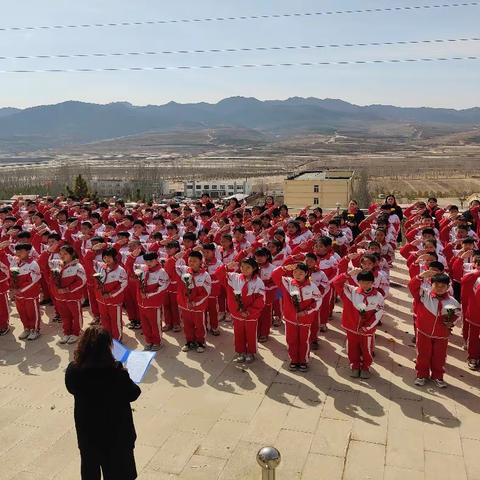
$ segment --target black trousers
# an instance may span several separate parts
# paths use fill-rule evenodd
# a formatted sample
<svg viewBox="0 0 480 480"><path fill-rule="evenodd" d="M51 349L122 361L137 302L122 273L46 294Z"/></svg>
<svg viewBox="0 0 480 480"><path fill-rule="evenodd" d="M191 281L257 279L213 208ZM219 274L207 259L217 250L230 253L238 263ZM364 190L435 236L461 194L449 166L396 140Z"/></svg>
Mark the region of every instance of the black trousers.
<svg viewBox="0 0 480 480"><path fill-rule="evenodd" d="M137 478L137 474L133 449L120 449L113 447L109 448L94 448L80 449L81 459L81 480L100 480L102 472L104 480L133 480Z"/></svg>
<svg viewBox="0 0 480 480"><path fill-rule="evenodd" d="M453 288L454 298L459 302L461 302L461 283L457 282L458 281L453 281Z"/></svg>

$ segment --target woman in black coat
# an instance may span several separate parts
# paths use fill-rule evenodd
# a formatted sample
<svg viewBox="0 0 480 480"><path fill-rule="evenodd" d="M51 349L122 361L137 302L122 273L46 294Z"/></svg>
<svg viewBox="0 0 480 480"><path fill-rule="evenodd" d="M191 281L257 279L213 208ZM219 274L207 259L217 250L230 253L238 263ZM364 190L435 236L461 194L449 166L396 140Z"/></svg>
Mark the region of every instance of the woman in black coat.
<svg viewBox="0 0 480 480"><path fill-rule="evenodd" d="M402 222L404 217L402 208L397 204L396 198L392 193L385 198L385 205L390 205L392 212L394 209L394 213L399 217L400 222ZM402 232L400 228L397 239L398 244L402 242Z"/></svg>
<svg viewBox="0 0 480 480"><path fill-rule="evenodd" d="M80 340L74 355L74 361L70 363L66 371L65 380L67 390L74 396L75 402L74 414L78 443L81 455L81 480L100 480L102 471L104 480L134 480L137 476L134 455L134 447L136 436L130 404L139 397L141 390L130 378L128 373L119 362L116 362L112 354L112 340L109 332L99 326L88 327Z"/></svg>
<svg viewBox="0 0 480 480"><path fill-rule="evenodd" d="M364 213L359 208L357 200L351 200L348 205L348 209L343 211L342 216L345 220L346 224L351 228L354 240L361 232L359 225L365 218Z"/></svg>

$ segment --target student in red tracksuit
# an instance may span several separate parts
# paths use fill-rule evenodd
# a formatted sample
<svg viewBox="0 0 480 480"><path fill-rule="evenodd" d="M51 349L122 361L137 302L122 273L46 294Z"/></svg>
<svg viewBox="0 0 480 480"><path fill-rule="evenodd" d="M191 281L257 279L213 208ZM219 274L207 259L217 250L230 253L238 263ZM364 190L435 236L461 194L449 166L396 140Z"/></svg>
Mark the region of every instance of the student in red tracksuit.
<svg viewBox="0 0 480 480"><path fill-rule="evenodd" d="M313 253L307 253L305 256L305 263L309 269L310 279L317 287L320 292L322 300L320 308L315 316L312 324L311 341L311 350L318 350L319 347L318 336L319 331L326 332L326 324L320 331L320 326L322 307L325 299L329 302L329 295L331 288L330 281L324 271L318 266L318 257Z"/></svg>
<svg viewBox="0 0 480 480"><path fill-rule="evenodd" d="M259 275L265 286L265 305L258 320L258 341L261 343L268 341L272 324L273 314L273 304L277 287L273 281L272 274L276 267L272 263L272 257L270 251L265 247L255 250L255 259L259 267Z"/></svg>
<svg viewBox="0 0 480 480"><path fill-rule="evenodd" d="M168 331L173 329L174 332L179 332L181 331L179 310L177 300L177 277L175 271L176 260L175 256L181 251L180 245L178 241L171 241L166 244L166 249L167 257L164 263L164 267L170 279L170 283L167 290L167 296L164 308L164 326L161 331Z"/></svg>
<svg viewBox="0 0 480 480"><path fill-rule="evenodd" d="M167 295L167 289L170 282L168 275L161 265L158 260L158 254L155 252L150 252L143 254L144 264L135 264L135 260L140 255L141 250L137 249L127 258L125 266L127 271L130 275L135 275L137 279L136 290L140 319L146 343L144 350L149 351L156 351L160 349L161 341L163 307L165 303Z"/></svg>
<svg viewBox="0 0 480 480"><path fill-rule="evenodd" d="M84 288L86 284L86 276L85 271L78 259L75 251L73 247L69 245L65 245L60 248L59 253L62 263L61 269L50 271L51 280L49 281L55 301L55 305L62 321L63 335L58 342L61 344L72 344L78 341L83 323L82 311L81 304L83 297Z"/></svg>
<svg viewBox="0 0 480 480"><path fill-rule="evenodd" d="M220 311L219 298L221 291L221 284L215 273L223 264L216 256L216 247L214 243L203 244L202 250L204 257L205 266L211 278L211 282L212 286L208 301L208 306L207 310L209 331L216 337L220 334L219 325L219 315Z"/></svg>
<svg viewBox="0 0 480 480"><path fill-rule="evenodd" d="M6 335L10 331L9 322L9 313L8 296L10 277L10 268L8 259L4 251L0 251L0 336Z"/></svg>
<svg viewBox="0 0 480 480"><path fill-rule="evenodd" d="M265 287L263 282L259 276L259 268L257 262L252 258L247 258L240 261L240 273L227 271L227 267L231 270L235 269L239 266L236 262L232 262L226 266L224 265L217 270L217 274L225 287L227 292L227 302L229 311L233 320L235 349L237 355L235 359L236 363L251 363L255 360L255 356L257 349L257 323L265 304Z"/></svg>
<svg viewBox="0 0 480 480"><path fill-rule="evenodd" d="M307 371L309 358L312 326L321 304L321 295L319 289L309 278L309 271L307 266L304 262L276 268L272 274L272 279L282 292L283 311L286 328L286 338L290 360L290 370ZM293 278L286 275L291 272L293 273Z"/></svg>
<svg viewBox="0 0 480 480"><path fill-rule="evenodd" d="M188 262L186 266L183 257L183 251L177 254L177 260L175 268L175 272L177 284L177 299L183 322L186 343L182 349L184 352L194 349L199 353L205 352L205 338L206 334L205 321L205 317L208 304L208 299L211 293L211 278L207 271L203 268L203 257L200 251L191 251L188 256Z"/></svg>
<svg viewBox="0 0 480 480"><path fill-rule="evenodd" d="M122 335L122 305L124 301L124 292L127 286L128 278L125 269L117 262L118 252L113 248L107 248L102 253L103 264L98 265L94 276L96 280L96 298L99 306L101 326L109 331L113 339L121 341Z"/></svg>
<svg viewBox="0 0 480 480"><path fill-rule="evenodd" d="M417 374L415 385L423 386L430 377L442 389L448 385L443 380L449 336L455 322L460 317L460 304L449 294L450 278L445 274L432 275L430 271L426 271L410 280L409 288L416 303L416 324L417 338L416 342L417 350L416 368ZM426 286L422 281L427 278L431 278L431 288Z"/></svg>
<svg viewBox="0 0 480 480"><path fill-rule="evenodd" d="M102 263L102 252L108 245L102 237L95 236L91 240L91 248L86 250L83 259L82 264L85 270L87 279L86 288L90 309L93 319L90 323L92 325L100 324L100 312L96 295L96 287L97 283L94 276L96 271L95 266Z"/></svg>
<svg viewBox="0 0 480 480"><path fill-rule="evenodd" d="M463 316L463 321L468 327L465 329L467 334L466 341L468 356L468 368L472 370L477 370L480 366L480 274L480 254L476 253L473 259L473 265L474 269L463 276L461 284L461 301Z"/></svg>
<svg viewBox="0 0 480 480"><path fill-rule="evenodd" d="M127 270L128 279L128 283L124 293L124 307L129 321L126 326L132 330L136 330L141 329L141 323L139 317L139 311L136 292L137 284L136 286L137 280L133 272L130 274ZM128 246L128 254L123 257L123 267L129 255L134 251L139 251L139 254L134 261L135 265L140 264L144 264L143 255L144 252L142 247L140 241L134 239L129 241Z"/></svg>
<svg viewBox="0 0 480 480"><path fill-rule="evenodd" d="M370 367L372 363L372 355L375 331L383 315L384 305L384 296L373 287L375 278L373 272L354 269L349 272L338 275L333 281L334 288L342 300L343 305L342 320L342 326L346 332L347 338L347 352L351 368L351 376L366 379L370 378ZM357 287L349 284L349 277L356 274Z"/></svg>
<svg viewBox="0 0 480 480"><path fill-rule="evenodd" d="M60 267L61 261L59 253L59 250L63 243L59 234L57 233L53 233L48 236L47 247L40 255L37 260L42 276L42 289L44 293L44 300L45 298L45 294L54 307L55 315L52 320L54 322L61 322L55 303L55 299L52 293L53 287L51 283L52 278L50 274L51 268L55 269ZM43 304L49 303L47 302Z"/></svg>
<svg viewBox="0 0 480 480"><path fill-rule="evenodd" d="M41 291L41 276L40 269L37 262L31 258L30 254L32 247L30 244L17 244L15 247L15 257L8 256L10 265L11 285L11 292L15 300L16 307L21 321L24 327L24 331L19 335L19 339L32 341L38 339L40 335L41 316L39 306L39 299Z"/></svg>

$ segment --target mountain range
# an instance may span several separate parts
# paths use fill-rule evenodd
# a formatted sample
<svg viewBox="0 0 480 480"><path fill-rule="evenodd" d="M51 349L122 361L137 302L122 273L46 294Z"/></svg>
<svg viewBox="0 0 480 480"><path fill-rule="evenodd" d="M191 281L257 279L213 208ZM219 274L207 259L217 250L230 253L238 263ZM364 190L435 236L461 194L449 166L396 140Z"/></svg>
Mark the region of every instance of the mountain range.
<svg viewBox="0 0 480 480"><path fill-rule="evenodd" d="M480 107L461 110L438 108L409 108L384 105L359 106L341 100L293 97L286 100L261 101L255 98L230 97L213 104L203 102L187 104L172 102L162 105L135 106L127 102L118 102L105 105L72 101L51 105L45 105L22 109L0 108L0 151L31 150L39 148L75 145L149 132L162 132L211 128L247 128L266 133L283 134L361 130L370 125L392 124L433 125L450 126L455 130L480 124Z"/></svg>

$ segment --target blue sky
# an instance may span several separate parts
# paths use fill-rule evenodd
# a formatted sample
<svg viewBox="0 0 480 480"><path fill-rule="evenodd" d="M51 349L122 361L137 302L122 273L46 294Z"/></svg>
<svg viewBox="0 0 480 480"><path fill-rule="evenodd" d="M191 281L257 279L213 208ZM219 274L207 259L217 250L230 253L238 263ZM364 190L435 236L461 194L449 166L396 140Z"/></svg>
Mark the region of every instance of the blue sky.
<svg viewBox="0 0 480 480"><path fill-rule="evenodd" d="M161 104L173 100L178 102L215 101L234 95L254 96L260 99L282 99L294 96L313 96L321 98L339 98L362 105L376 103L410 106L429 106L461 108L480 106L480 60L415 64L363 65L215 70L175 70L151 72L120 72L0 74L0 106L22 107L73 100L97 102L128 101L135 104ZM0 56L204 49L336 43L376 42L451 38L480 37L480 7L473 7L421 10L401 12L241 21L193 23L146 26L0 32ZM46 0L23 0L2 5L0 27L92 23L269 14L448 3L448 0L326 0L185 0L171 1L149 0ZM385 59L480 55L480 41L429 45L360 47L293 51L166 55L131 57L59 59L0 60L0 70L62 68L142 67L172 65L207 65Z"/></svg>

